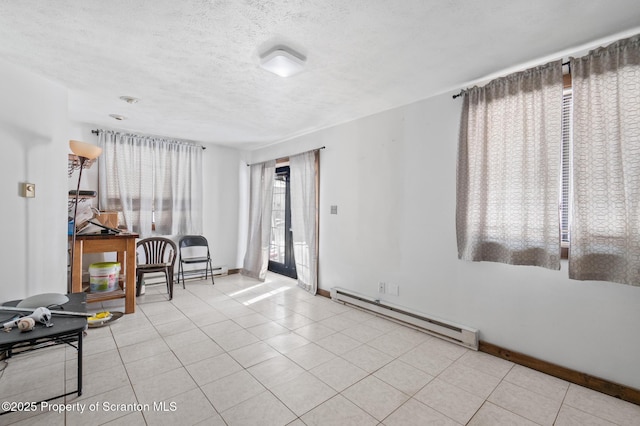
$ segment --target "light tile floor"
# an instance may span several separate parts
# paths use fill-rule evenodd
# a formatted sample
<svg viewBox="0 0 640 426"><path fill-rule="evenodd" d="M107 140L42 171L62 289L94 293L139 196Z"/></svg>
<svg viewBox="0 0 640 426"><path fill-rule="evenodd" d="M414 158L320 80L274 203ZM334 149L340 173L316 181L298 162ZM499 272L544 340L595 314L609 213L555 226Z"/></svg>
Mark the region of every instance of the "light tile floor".
<svg viewBox="0 0 640 426"><path fill-rule="evenodd" d="M319 296L313 297L296 287L294 281L273 274L263 283L238 275L217 278L213 287L209 281L188 281L186 290L176 285L174 299L169 303L162 285L147 288L147 294L138 299L138 310L107 327L89 330L84 342L84 395L51 402L63 405L0 416L0 424L31 425L341 425L640 425L640 407L482 353L472 351ZM76 351L59 345L9 359L0 377L0 401L35 401L76 389ZM106 310L122 310L122 300L103 303ZM101 306L94 304L88 306L98 311Z"/></svg>

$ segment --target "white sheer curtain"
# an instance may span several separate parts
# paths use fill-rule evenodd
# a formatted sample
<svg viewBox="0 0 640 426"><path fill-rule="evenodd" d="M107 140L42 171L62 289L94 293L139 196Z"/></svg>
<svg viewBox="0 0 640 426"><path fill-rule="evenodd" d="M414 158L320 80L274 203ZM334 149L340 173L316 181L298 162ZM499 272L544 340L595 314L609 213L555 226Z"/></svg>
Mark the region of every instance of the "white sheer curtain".
<svg viewBox="0 0 640 426"><path fill-rule="evenodd" d="M459 259L473 261L490 261L522 265L535 265L553 269L560 269L559 218L558 206L559 194L563 81L561 60L493 81L483 87L475 87L465 92L461 122L457 171L457 201L456 222Z"/></svg>
<svg viewBox="0 0 640 426"><path fill-rule="evenodd" d="M142 238L153 235L194 234L202 234L202 148L193 144L174 140L102 130L99 133L99 144L103 149L103 153L99 158L99 196L101 209L119 211L121 215L120 220L129 230L139 233ZM155 231L152 229L155 220Z"/></svg>
<svg viewBox="0 0 640 426"><path fill-rule="evenodd" d="M318 269L318 260L317 247L318 237L317 233L318 229L318 169L319 153L317 150L289 157L290 175L291 217L294 254L299 286L313 294L317 293Z"/></svg>
<svg viewBox="0 0 640 426"><path fill-rule="evenodd" d="M250 195L249 230L242 274L261 280L265 279L268 266L271 235L271 219L273 196L273 185L275 173L275 160L255 164L250 167Z"/></svg>
<svg viewBox="0 0 640 426"><path fill-rule="evenodd" d="M170 194L169 198L164 198L163 203L168 201L171 208L165 208L159 203L159 212L156 212L156 233L162 233L168 235L201 235L203 231L203 195L202 148L196 145L181 143L167 144L161 151L165 153L168 159L168 166L162 169L173 171L169 174L170 190L162 193ZM159 229L158 225L159 220L163 224ZM166 220L164 215L168 216Z"/></svg>
<svg viewBox="0 0 640 426"><path fill-rule="evenodd" d="M571 60L574 123L573 132L573 210L571 226L571 244L569 258L569 278L584 280L603 280L640 286L640 36L636 36L594 51L584 57Z"/></svg>

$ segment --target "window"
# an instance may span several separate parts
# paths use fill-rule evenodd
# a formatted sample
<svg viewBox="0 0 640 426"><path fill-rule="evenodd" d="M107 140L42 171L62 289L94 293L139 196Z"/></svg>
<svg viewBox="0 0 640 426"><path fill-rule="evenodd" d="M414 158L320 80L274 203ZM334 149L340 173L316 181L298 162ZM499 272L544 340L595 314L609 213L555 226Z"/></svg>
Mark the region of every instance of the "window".
<svg viewBox="0 0 640 426"><path fill-rule="evenodd" d="M100 204L103 209L120 211L122 215L122 221L130 231L139 233L143 238L153 235L175 235L198 234L202 233L202 150L200 146L191 143L155 137L121 133L113 131L99 131L99 142L103 149L103 154L99 159Z"/></svg>
<svg viewBox="0 0 640 426"><path fill-rule="evenodd" d="M562 108L562 147L561 184L560 217L560 225L561 247L568 248L570 240L570 199L571 195L570 191L571 165L572 116L572 92L570 87L564 89Z"/></svg>
<svg viewBox="0 0 640 426"><path fill-rule="evenodd" d="M640 112L640 34L594 50L582 58L570 58L571 78L563 77L559 61L494 80L481 88L474 87L465 91L461 121L458 157L456 226L459 259L475 261L491 261L560 269L560 259L566 250L569 261L569 279L594 280L640 285L640 169L640 134L637 129Z"/></svg>
<svg viewBox="0 0 640 426"><path fill-rule="evenodd" d="M594 50L584 57L571 59L572 87L572 107L571 222L569 265L569 279L607 281L639 286L640 282L640 224L638 220L640 201L640 134L638 130L638 118L640 114L640 34Z"/></svg>
<svg viewBox="0 0 640 426"><path fill-rule="evenodd" d="M562 134L561 122L563 77L561 60L495 80L485 86L468 89L465 94L462 113L458 154L456 223L459 258L463 260L486 261L560 269L559 214L561 154L559 147Z"/></svg>

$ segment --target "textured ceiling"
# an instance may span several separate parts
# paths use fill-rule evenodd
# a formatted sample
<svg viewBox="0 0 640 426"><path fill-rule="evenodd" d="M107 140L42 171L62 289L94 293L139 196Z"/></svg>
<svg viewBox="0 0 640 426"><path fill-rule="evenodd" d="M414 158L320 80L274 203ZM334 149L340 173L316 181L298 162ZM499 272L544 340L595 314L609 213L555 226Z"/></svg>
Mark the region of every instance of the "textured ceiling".
<svg viewBox="0 0 640 426"><path fill-rule="evenodd" d="M69 89L69 112L71 120L146 133L247 148L256 147L416 101L490 75L501 70L637 27L640 22L640 1L636 0L293 0L109 0L0 0L0 57L60 83ZM296 76L282 79L259 68L259 54L284 43L308 58L305 70ZM131 106L117 99L124 94L141 98L140 102ZM124 121L115 121L107 115L114 113L129 117Z"/></svg>

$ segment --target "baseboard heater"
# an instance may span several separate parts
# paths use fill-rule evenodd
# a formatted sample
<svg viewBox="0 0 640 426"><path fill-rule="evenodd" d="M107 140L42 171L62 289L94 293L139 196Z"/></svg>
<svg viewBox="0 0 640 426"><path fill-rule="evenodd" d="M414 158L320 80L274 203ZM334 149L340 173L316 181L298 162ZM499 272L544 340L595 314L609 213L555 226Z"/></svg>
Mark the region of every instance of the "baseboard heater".
<svg viewBox="0 0 640 426"><path fill-rule="evenodd" d="M420 330L429 334L474 350L478 350L478 346L479 334L478 330L436 318L426 316L403 307L400 307L384 301L373 299L363 295L340 288L331 288L331 300L351 305L364 309Z"/></svg>

